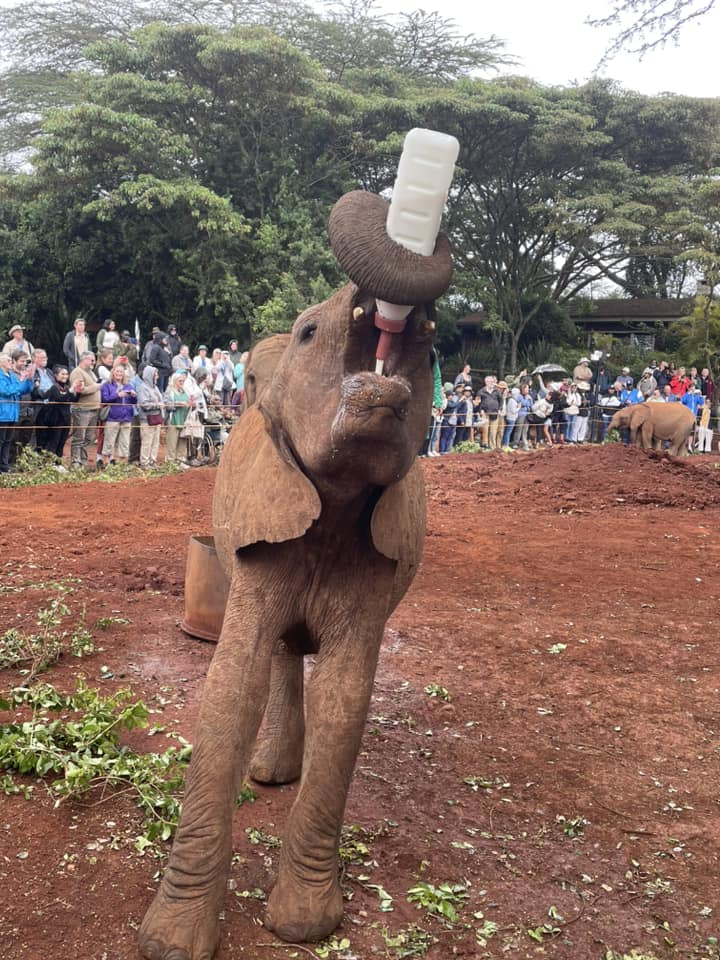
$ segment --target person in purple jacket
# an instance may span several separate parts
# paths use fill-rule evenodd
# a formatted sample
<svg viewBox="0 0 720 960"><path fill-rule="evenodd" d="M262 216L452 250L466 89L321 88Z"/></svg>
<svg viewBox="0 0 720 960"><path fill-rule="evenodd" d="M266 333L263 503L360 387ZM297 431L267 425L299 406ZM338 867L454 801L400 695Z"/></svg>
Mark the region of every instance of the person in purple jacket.
<svg viewBox="0 0 720 960"><path fill-rule="evenodd" d="M101 418L106 409L104 437L102 452L102 466L120 461L127 462L129 451L130 429L137 397L135 392L129 384L130 374L126 358L118 357L112 368L110 379L101 386ZM117 446L117 459L114 455ZM101 467L100 460L97 467Z"/></svg>

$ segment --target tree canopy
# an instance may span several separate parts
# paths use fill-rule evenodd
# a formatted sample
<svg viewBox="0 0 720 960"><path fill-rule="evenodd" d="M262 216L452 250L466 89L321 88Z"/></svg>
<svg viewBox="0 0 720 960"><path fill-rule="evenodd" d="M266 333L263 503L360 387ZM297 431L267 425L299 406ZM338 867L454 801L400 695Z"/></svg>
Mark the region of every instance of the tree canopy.
<svg viewBox="0 0 720 960"><path fill-rule="evenodd" d="M94 67L93 45L101 41L128 41L136 30L152 23L193 27L203 25L225 31L241 26L263 26L318 62L330 81L339 81L352 69L391 70L421 83L449 81L479 70L492 70L510 62L498 37L480 38L460 32L452 20L419 9L408 13L379 15L374 0L325 0L314 6L297 0L129 0L120 5L110 0L18 0L13 5L0 7L4 67L0 68L0 125L5 163L12 162L38 133L41 116L48 107L76 103L80 95L72 72Z"/></svg>
<svg viewBox="0 0 720 960"><path fill-rule="evenodd" d="M328 247L326 224L331 205L349 188L390 189L405 132L418 125L457 135L462 149L445 216L457 260L454 285L440 311L450 329L453 317L482 305L496 363L513 369L529 343L539 341L571 300L604 283L630 295L668 297L682 294L713 253L717 217L712 194L719 147L720 113L717 101L670 96L644 97L602 80L571 88L549 88L519 77L480 77L477 70L502 66L497 43L463 36L436 14L418 13L390 22L366 2L315 11L301 4L186 2L172 5L174 23L145 21L164 6L135 1L105 30L106 0L95 0L82 41L55 14L39 33L57 29L65 39L27 61L25 77L60 72L64 80L53 106L38 95L33 105L41 117L26 170L0 177L0 328L21 319L32 329L42 329L49 346L58 342L77 311L100 320L112 315L121 326L176 322L188 339L221 342L238 335L243 341L289 328L297 313L338 286L343 279ZM17 19L12 49L21 51L28 35ZM75 0L61 0L76 14Z"/></svg>

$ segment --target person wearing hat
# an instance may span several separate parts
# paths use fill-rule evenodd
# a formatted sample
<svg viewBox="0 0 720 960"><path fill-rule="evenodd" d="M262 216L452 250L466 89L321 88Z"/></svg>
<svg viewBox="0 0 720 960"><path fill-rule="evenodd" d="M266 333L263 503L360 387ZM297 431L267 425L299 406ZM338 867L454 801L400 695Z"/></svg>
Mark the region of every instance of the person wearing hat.
<svg viewBox="0 0 720 960"><path fill-rule="evenodd" d="M631 391L634 385L634 380L630 373L629 367L623 367L620 375L616 378L616 382L621 384L623 388Z"/></svg>
<svg viewBox="0 0 720 960"><path fill-rule="evenodd" d="M567 405L564 411L565 419L565 441L573 444L578 442L577 437L579 422L579 415L582 402L582 397L578 388L578 384L573 381L568 385L566 395Z"/></svg>
<svg viewBox="0 0 720 960"><path fill-rule="evenodd" d="M9 331L9 339L2 348L2 353L10 357L15 351L20 350L27 354L32 357L33 351L33 346L24 337L24 328L19 324L14 324Z"/></svg>
<svg viewBox="0 0 720 960"><path fill-rule="evenodd" d="M573 372L573 381L577 384L584 382L591 384L593 377L593 373L590 365L590 361L588 357L583 356L579 360Z"/></svg>
<svg viewBox="0 0 720 960"><path fill-rule="evenodd" d="M210 360L207 356L208 346L202 343L198 348L198 352L193 360L192 365L193 370L199 367L205 369L211 369L211 364Z"/></svg>
<svg viewBox="0 0 720 960"><path fill-rule="evenodd" d="M647 400L653 393L657 387L657 382L650 367L646 367L643 371L640 379L638 382L637 388L644 400Z"/></svg>
<svg viewBox="0 0 720 960"><path fill-rule="evenodd" d="M458 402L456 410L457 423L454 442L454 446L469 441L472 424L473 402L473 395L472 386L466 383L457 383L456 391Z"/></svg>

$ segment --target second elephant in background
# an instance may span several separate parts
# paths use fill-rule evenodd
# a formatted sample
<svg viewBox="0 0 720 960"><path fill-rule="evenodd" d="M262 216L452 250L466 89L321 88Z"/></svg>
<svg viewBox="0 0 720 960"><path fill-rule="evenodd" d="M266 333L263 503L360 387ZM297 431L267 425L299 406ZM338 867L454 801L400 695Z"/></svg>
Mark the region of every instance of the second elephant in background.
<svg viewBox="0 0 720 960"><path fill-rule="evenodd" d="M695 427L695 417L687 407L677 401L667 403L649 401L622 408L613 416L608 429L630 429L630 442L644 449L662 449L663 440L669 442L668 452L675 457L687 452L687 442Z"/></svg>

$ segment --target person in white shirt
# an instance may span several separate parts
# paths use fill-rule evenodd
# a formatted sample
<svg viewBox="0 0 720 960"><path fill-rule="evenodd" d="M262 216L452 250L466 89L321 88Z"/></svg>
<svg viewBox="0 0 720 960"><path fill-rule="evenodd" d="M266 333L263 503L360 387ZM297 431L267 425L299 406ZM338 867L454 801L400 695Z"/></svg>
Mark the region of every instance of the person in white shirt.
<svg viewBox="0 0 720 960"><path fill-rule="evenodd" d="M210 370L211 368L211 362L207 355L208 346L201 344L198 348L198 353L193 360L192 365L193 371L199 368Z"/></svg>

